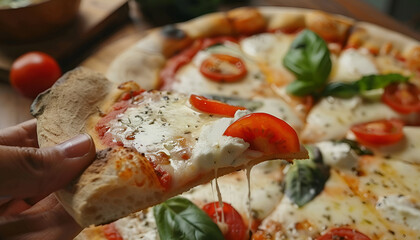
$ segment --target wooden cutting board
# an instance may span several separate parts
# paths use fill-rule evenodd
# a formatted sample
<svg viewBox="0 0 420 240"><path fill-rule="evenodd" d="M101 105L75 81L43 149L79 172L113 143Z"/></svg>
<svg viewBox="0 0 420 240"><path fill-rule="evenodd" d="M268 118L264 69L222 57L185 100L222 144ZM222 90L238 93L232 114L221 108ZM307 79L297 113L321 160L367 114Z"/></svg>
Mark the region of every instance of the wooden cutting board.
<svg viewBox="0 0 420 240"><path fill-rule="evenodd" d="M32 43L20 44L0 44L0 81L8 81L8 75L12 62L19 56L29 51L40 51L45 52L57 59L64 72L78 65L83 58L90 54L91 50L89 44L98 39L112 33L129 20L129 10L127 0L82 0L78 16L72 25L53 37L49 39Z"/></svg>

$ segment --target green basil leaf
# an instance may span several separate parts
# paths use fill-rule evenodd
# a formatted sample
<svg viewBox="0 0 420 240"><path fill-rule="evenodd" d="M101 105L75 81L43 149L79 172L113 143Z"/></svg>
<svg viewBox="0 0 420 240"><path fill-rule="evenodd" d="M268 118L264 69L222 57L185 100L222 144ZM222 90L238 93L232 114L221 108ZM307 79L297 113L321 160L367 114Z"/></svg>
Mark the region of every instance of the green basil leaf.
<svg viewBox="0 0 420 240"><path fill-rule="evenodd" d="M359 92L362 92L371 90L376 89L383 88L392 83L398 82L399 83L408 82L409 78L402 75L393 73L394 74L376 75L370 75L362 77L362 78L355 82L359 90Z"/></svg>
<svg viewBox="0 0 420 240"><path fill-rule="evenodd" d="M325 41L315 33L309 30L303 30L296 38L291 45L291 47L286 54L283 63L285 67L295 74L298 82L306 82L313 88L313 92L316 92L324 86L330 73L332 64L331 65L330 53ZM308 92L306 89L305 94ZM293 94L296 92L290 92Z"/></svg>
<svg viewBox="0 0 420 240"><path fill-rule="evenodd" d="M392 83L398 82L399 83L407 82L410 79L400 74L386 74L384 75L371 75L365 76L360 79L356 81L351 83L337 82L333 82L326 85L322 92L321 96L332 96L342 98L349 98L358 95L362 95L362 96L366 93L372 92L372 90L379 89L383 88Z"/></svg>
<svg viewBox="0 0 420 240"><path fill-rule="evenodd" d="M153 211L160 239L171 240L171 239L182 240L223 240L224 238L222 233L219 228L206 213L199 208L190 201L181 197L175 197L153 207Z"/></svg>
<svg viewBox="0 0 420 240"><path fill-rule="evenodd" d="M311 158L306 160L295 160L293 165L290 168L285 177L285 195L293 202L300 207L304 206L307 203L314 199L317 195L323 191L325 184L329 177L329 167L325 165L315 163Z"/></svg>
<svg viewBox="0 0 420 240"><path fill-rule="evenodd" d="M327 85L326 86L323 90L322 96L331 96L341 98L350 98L359 94L359 90L358 85L354 84L345 83L339 82L334 82Z"/></svg>
<svg viewBox="0 0 420 240"><path fill-rule="evenodd" d="M308 82L296 80L292 82L286 87L286 91L296 96L304 96L312 94L315 90L319 88L317 84L314 82Z"/></svg>

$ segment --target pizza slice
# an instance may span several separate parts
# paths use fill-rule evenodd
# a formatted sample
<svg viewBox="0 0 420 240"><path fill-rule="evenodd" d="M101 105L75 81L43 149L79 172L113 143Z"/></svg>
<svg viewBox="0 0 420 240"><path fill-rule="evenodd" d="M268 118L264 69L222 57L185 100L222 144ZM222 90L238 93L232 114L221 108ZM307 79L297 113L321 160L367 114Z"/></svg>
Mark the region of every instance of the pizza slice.
<svg viewBox="0 0 420 240"><path fill-rule="evenodd" d="M167 92L142 90L136 83L129 82L118 85L113 84L106 79L85 69L79 68L67 74L51 89L37 98L32 107L32 114L37 117L39 142L42 147L53 145L80 133L88 133L93 137L97 150L97 159L83 173L78 180L66 188L57 192L58 197L68 211L81 226L106 223L134 212L154 205L214 178L271 159L297 159L306 157L306 152L299 143L296 132L284 121L264 113L250 113L242 108L207 99L201 96Z"/></svg>

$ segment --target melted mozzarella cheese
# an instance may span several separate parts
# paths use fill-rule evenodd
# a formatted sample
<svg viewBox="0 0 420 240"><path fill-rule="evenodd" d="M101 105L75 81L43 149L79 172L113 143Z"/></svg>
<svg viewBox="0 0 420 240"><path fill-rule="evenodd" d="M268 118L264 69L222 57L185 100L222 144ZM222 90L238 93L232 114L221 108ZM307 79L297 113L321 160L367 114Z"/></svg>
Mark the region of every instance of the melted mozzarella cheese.
<svg viewBox="0 0 420 240"><path fill-rule="evenodd" d="M326 141L315 144L320 150L322 154L323 159L323 163L336 168L346 170L351 170L356 168L358 162L358 158L357 154L353 151L349 145L345 143L338 143L329 141Z"/></svg>
<svg viewBox="0 0 420 240"><path fill-rule="evenodd" d="M283 175L282 169L283 169L285 162L280 160L275 160L262 163L253 167L250 176L250 185L251 199L250 203L252 218L261 220L268 216L272 212L283 196L281 182ZM248 195L248 186L246 173L243 170L238 172L221 177L217 179L220 189L220 191L223 201L232 205L241 215L247 224L248 220L248 207L247 203ZM182 195L192 201L200 207L210 202L218 201L214 193L212 185L209 183L194 188Z"/></svg>
<svg viewBox="0 0 420 240"><path fill-rule="evenodd" d="M198 52L191 62L187 64L177 71L176 75L176 79L172 86L173 91L184 93L192 93L202 95L209 94L227 96L237 96L245 98L249 98L260 93L260 92L268 90L265 84L265 77L256 63L245 56L240 50L238 45L232 43L232 44L218 46L212 47L207 50L203 50ZM240 58L245 64L247 71L246 77L236 82L228 83L220 83L211 80L202 75L199 69L203 60L210 56L213 53L217 53L228 54Z"/></svg>
<svg viewBox="0 0 420 240"><path fill-rule="evenodd" d="M152 208L142 211L136 213L124 218L120 219L115 222L115 227L120 235L125 240L142 240L140 239L149 240L158 240L160 239L157 231L155 219L153 213Z"/></svg>
<svg viewBox="0 0 420 240"><path fill-rule="evenodd" d="M406 174L402 172L397 173L394 166L395 164L402 165L400 164L408 165L406 168L410 167L409 164L399 162L391 159L387 160L374 156L361 156L359 162L357 173L341 172L340 173L355 194L360 198L368 205L381 211L376 211L381 220L386 227L395 234L394 239L416 239L420 236L420 232L407 225L402 223L400 218L405 214L399 211L414 211L410 217L414 219L416 215L412 205L408 206L406 203L399 207L392 206L398 202L394 199L387 201L380 198L396 196L411 196L418 199L418 184L413 186L410 182L414 183L413 179L409 180L411 176L406 176L408 183L405 183L400 176ZM386 216L392 212L396 215L392 219ZM417 177L420 172L417 167ZM411 166L412 169L416 169L416 166Z"/></svg>
<svg viewBox="0 0 420 240"><path fill-rule="evenodd" d="M284 69L283 60L292 43L294 39L295 35L290 34L272 33L261 33L263 34L258 34L242 39L240 43L242 50L248 55L252 57L258 61L265 63L272 68L277 69Z"/></svg>
<svg viewBox="0 0 420 240"><path fill-rule="evenodd" d="M378 210L383 216L391 221L407 226L414 230L420 230L420 202L412 197L401 195L389 195L387 196L381 196L378 200L376 206Z"/></svg>
<svg viewBox="0 0 420 240"><path fill-rule="evenodd" d="M128 108L125 112L110 123L111 127L108 131L113 135L116 141L122 142L125 147L132 147L141 153L145 153L146 157L156 154L166 154L169 158L170 164L160 164L160 166L172 176L173 186L178 186L195 177L201 172L225 167L238 166L244 164L250 159L257 157L262 153L254 151L246 151L249 145L242 139L222 135L229 125L242 116L247 115L248 111L238 111L234 118L220 118L198 112L190 107L187 96L182 94L158 92L160 93L144 93L143 99L133 107ZM192 149L190 159L185 159L179 152L185 149ZM179 143L184 141L184 145Z"/></svg>
<svg viewBox="0 0 420 240"><path fill-rule="evenodd" d="M359 50L353 49L348 49L343 51L339 57L330 76L331 80L333 81L348 82L355 81L366 75L377 74L379 73L378 69L373 60L371 56L367 53L363 53Z"/></svg>
<svg viewBox="0 0 420 240"><path fill-rule="evenodd" d="M353 194L351 190L337 172L331 170L331 175L325 186L324 190L314 199L302 207L298 208L288 197L284 197L273 213L263 221L261 228L269 232L276 239L312 239L333 226L345 226L356 229L361 232L374 239L393 239L393 235L387 231L386 227L382 222L373 209L366 204L359 198ZM273 231L273 223L281 228L281 231Z"/></svg>
<svg viewBox="0 0 420 240"><path fill-rule="evenodd" d="M344 99L329 97L321 100L312 109L307 118L307 124L302 132L301 139L307 142L313 142L343 138L352 125L372 121L385 119L398 118L403 119L408 117L394 111L386 105L380 102L375 102L367 103L363 102L361 98L357 97L349 99Z"/></svg>
<svg viewBox="0 0 420 240"><path fill-rule="evenodd" d="M395 144L377 148L375 150L378 154L402 160L403 161L414 163L420 163L420 140L419 142L420 136L420 127L411 127L407 126L403 128L404 137L402 140Z"/></svg>

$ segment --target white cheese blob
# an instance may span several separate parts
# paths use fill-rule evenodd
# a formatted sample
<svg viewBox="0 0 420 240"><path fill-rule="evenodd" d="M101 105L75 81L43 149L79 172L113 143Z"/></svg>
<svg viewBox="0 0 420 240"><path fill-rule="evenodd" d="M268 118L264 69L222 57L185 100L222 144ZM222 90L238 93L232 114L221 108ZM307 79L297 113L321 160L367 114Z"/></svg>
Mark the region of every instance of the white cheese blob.
<svg viewBox="0 0 420 240"><path fill-rule="evenodd" d="M389 195L387 196L381 196L378 200L376 204L376 208L383 216L391 221L408 226L411 229L419 231L420 229L420 202L414 198L409 196L399 195Z"/></svg>
<svg viewBox="0 0 420 240"><path fill-rule="evenodd" d="M244 164L247 160L246 156L239 157L249 147L249 143L245 142L243 139L224 136L223 135L228 126L241 117L249 113L249 111L243 110L241 111L237 111L234 118L222 118L209 125L204 126L198 139L198 141L193 150L192 158L194 162L199 163L199 168L206 169L222 168L232 166L236 167ZM196 158L198 161L194 161Z"/></svg>
<svg viewBox="0 0 420 240"><path fill-rule="evenodd" d="M357 155L351 148L349 144L328 141L324 141L316 144L316 146L320 149L323 158L323 162L328 165L339 169L346 170L351 170L356 168L358 159Z"/></svg>
<svg viewBox="0 0 420 240"><path fill-rule="evenodd" d="M129 108L122 114L110 123L111 127L108 131L112 133L116 141L121 141L126 147L133 147L138 151L143 153L148 152L165 152L168 156L172 154L170 146L177 138L182 137L189 139L197 138L202 126L214 120L207 114L202 114L192 109L188 104L188 98L186 95L174 93L169 94L163 93L144 93L144 100L134 106Z"/></svg>
<svg viewBox="0 0 420 240"><path fill-rule="evenodd" d="M408 117L394 111L386 105L380 102L365 102L359 97L355 97L348 99L343 99L331 97L324 98L313 107L307 118L307 123L300 138L307 142L316 142L326 140L337 140L343 138L352 125L371 121L396 118L403 119Z"/></svg>
<svg viewBox="0 0 420 240"><path fill-rule="evenodd" d="M148 209L135 213L127 217L120 219L115 222L115 227L120 235L125 240L142 240L140 239L149 240L160 240L156 225L155 219L153 213L152 208Z"/></svg>
<svg viewBox="0 0 420 240"><path fill-rule="evenodd" d="M203 95L207 94L227 96L234 96L248 98L258 94L261 91L266 91L268 86L265 85L265 76L255 62L245 56L240 50L238 45L232 43L230 44L211 47L207 50L203 50L198 52L191 62L187 64L177 71L175 78L176 79L172 86L172 90L178 92L182 93ZM241 59L245 64L247 71L246 76L236 82L228 83L221 83L210 80L201 74L200 70L201 63L213 53L218 53L227 54Z"/></svg>
<svg viewBox="0 0 420 240"><path fill-rule="evenodd" d="M378 70L374 62L371 57L368 53L362 53L361 51L354 49L347 49L342 52L337 61L335 68L330 77L332 81L347 82L355 81L359 79L365 75L378 74Z"/></svg>
<svg viewBox="0 0 420 240"><path fill-rule="evenodd" d="M395 158L404 161L414 163L420 163L420 127L405 126L403 129L404 137L403 139L395 144L390 145L376 148L374 151L385 156Z"/></svg>
<svg viewBox="0 0 420 240"><path fill-rule="evenodd" d="M289 34L275 33L277 34L269 33L261 33L263 34L258 34L242 39L240 43L242 50L248 55L260 62L266 63L269 66L275 69L284 69L283 60L292 43L294 39L295 35Z"/></svg>

